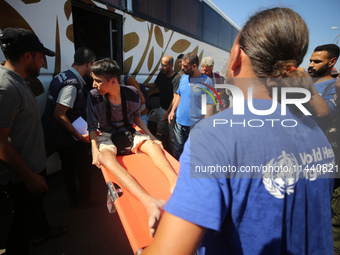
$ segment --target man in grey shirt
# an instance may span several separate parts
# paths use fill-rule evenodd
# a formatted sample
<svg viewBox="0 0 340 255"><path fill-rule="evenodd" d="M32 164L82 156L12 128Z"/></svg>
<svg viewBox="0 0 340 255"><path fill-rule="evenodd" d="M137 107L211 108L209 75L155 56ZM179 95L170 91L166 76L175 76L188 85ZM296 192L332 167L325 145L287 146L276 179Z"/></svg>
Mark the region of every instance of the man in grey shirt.
<svg viewBox="0 0 340 255"><path fill-rule="evenodd" d="M13 254L28 254L30 240L33 238L33 242L38 243L67 232L67 227L50 228L45 216L42 203L44 194L48 189L44 176L46 161L43 133L37 103L25 79L29 76L35 77L39 75L40 69L45 63L45 55L54 56L54 52L44 47L34 33L28 30L19 28L6 28L0 36L0 44L6 59L4 66L0 66L0 185L11 201L13 207L14 215L8 238L6 249L6 255Z"/></svg>

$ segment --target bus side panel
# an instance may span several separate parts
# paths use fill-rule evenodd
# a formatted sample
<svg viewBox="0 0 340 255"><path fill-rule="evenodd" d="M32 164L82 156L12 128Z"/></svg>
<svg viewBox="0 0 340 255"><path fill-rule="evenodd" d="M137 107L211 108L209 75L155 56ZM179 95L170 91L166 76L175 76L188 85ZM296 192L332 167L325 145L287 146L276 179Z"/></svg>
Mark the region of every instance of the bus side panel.
<svg viewBox="0 0 340 255"><path fill-rule="evenodd" d="M56 52L56 57L46 57L47 62L45 66L41 68L41 75L38 77L42 84L44 93L36 97L39 107L40 113L42 113L44 109L46 100L46 93L53 75L69 68L73 61L74 50L73 37L71 6L71 2L66 0L60 1L48 0L40 1L36 3L32 3L24 4L25 1L17 0L12 0L0 1L0 10L7 10L2 14L0 26L1 31L8 27L22 27L33 30L37 35L46 48L48 48ZM2 51L0 51L0 62L5 60Z"/></svg>
<svg viewBox="0 0 340 255"><path fill-rule="evenodd" d="M35 3L30 3L26 4L20 0L0 0L0 32L7 27L22 27L34 31L46 48L50 49L56 52L56 57L46 57L46 65L41 68L40 76L34 82L35 85L33 91L37 91L36 98L41 115L45 107L48 88L51 81L54 75L69 68L73 62L74 49L73 36L73 31L71 7L71 1L63 0L46 0ZM61 169L60 161L57 153L52 153L48 159L46 169L48 175ZM0 51L0 62L6 61L2 51Z"/></svg>
<svg viewBox="0 0 340 255"><path fill-rule="evenodd" d="M230 53L182 34L141 19L135 18L129 14L125 14L123 30L124 36L124 72L133 75L139 82L143 83L152 82L157 75L160 68L161 60L162 56L170 54L176 60L177 56L182 53L186 53L194 51L198 55L200 60L204 57L211 56L215 61L214 71L216 71L225 76ZM176 61L174 67L176 71L179 71Z"/></svg>

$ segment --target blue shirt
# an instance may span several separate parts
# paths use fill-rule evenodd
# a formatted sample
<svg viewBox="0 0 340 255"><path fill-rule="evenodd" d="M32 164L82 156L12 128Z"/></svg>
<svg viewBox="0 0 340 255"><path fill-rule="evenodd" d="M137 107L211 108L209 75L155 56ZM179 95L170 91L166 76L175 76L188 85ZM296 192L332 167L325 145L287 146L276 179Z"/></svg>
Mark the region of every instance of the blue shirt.
<svg viewBox="0 0 340 255"><path fill-rule="evenodd" d="M336 105L334 97L335 93L336 93L335 88L335 84L336 78L330 80L318 83L315 83L314 86L317 91L323 98L328 104L330 109L330 115L317 121L322 130L325 131L330 127L331 123L334 118L336 114ZM326 92L326 89L331 85L330 90L329 88Z"/></svg>
<svg viewBox="0 0 340 255"><path fill-rule="evenodd" d="M333 246L330 203L332 194L333 182L331 170L334 170L334 154L324 134L312 118L301 115L295 115L288 109L285 117L280 114L281 105L271 116L258 116L251 113L245 105L245 115L232 115L232 108L200 121L191 132L180 160L181 167L176 187L165 207L166 211L178 217L208 229L199 250L199 254L272 254L333 254ZM258 109L269 109L273 101L269 100L254 99L254 106ZM316 174L312 172L313 166L320 170L325 169L325 174ZM280 168L284 171L278 172L269 170Z"/></svg>
<svg viewBox="0 0 340 255"><path fill-rule="evenodd" d="M207 104L213 104L214 100L213 98L214 94L210 88L203 84L206 84L213 87L212 80L203 73L200 77L190 78L189 75L182 75L177 92L181 97L180 102L177 109L176 116L176 121L180 124L184 126L194 126L199 120L203 119L205 115L203 115L201 110L202 108L201 102L202 94L206 95Z"/></svg>

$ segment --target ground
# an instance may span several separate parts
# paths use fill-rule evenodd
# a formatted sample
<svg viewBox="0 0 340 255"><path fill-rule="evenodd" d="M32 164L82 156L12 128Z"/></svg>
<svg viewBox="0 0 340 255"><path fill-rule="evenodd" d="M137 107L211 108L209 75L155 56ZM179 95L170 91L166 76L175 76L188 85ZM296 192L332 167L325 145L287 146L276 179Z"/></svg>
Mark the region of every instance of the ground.
<svg viewBox="0 0 340 255"><path fill-rule="evenodd" d="M51 226L67 225L71 230L63 236L50 241L39 246L30 246L31 254L38 255L88 255L92 254L109 255L132 255L133 253L117 213L111 214L108 211L106 205L106 198L107 190L106 185L100 170L93 174L93 192L95 197L103 199L103 203L96 207L84 209L70 209L68 203L61 174L58 172L48 176L47 181L50 188L44 201L48 220ZM5 247L6 238L11 217L10 208L8 202L0 189L0 224L1 228L0 235L0 255Z"/></svg>

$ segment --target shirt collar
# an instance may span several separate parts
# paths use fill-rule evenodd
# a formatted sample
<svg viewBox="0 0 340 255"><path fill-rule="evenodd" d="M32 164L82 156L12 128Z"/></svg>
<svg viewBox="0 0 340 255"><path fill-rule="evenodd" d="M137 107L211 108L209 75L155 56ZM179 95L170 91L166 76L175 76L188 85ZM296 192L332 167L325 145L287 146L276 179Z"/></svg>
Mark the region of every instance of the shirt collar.
<svg viewBox="0 0 340 255"><path fill-rule="evenodd" d="M72 67L70 67L70 69L77 77L80 82L83 86L86 85L85 81L84 80L80 74L79 74L77 70Z"/></svg>

